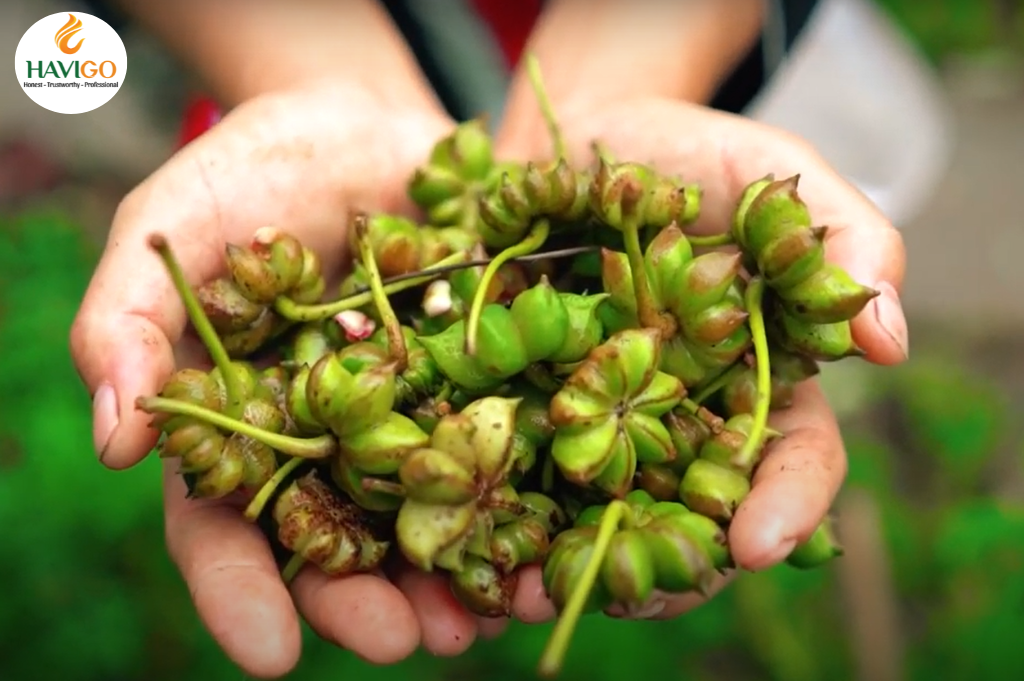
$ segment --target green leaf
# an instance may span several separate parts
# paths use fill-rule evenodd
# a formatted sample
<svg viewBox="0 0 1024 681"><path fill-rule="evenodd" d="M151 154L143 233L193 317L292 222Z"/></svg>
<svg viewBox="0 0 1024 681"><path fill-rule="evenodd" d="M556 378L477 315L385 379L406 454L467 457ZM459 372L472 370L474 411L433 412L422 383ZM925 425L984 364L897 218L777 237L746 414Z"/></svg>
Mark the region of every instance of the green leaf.
<svg viewBox="0 0 1024 681"><path fill-rule="evenodd" d="M968 491L974 488L1001 439L1008 415L1007 396L992 382L968 370L952 357L930 357L913 361L898 369L894 375L895 394L900 400L911 436L918 446L942 465L940 477L955 483L958 489Z"/></svg>

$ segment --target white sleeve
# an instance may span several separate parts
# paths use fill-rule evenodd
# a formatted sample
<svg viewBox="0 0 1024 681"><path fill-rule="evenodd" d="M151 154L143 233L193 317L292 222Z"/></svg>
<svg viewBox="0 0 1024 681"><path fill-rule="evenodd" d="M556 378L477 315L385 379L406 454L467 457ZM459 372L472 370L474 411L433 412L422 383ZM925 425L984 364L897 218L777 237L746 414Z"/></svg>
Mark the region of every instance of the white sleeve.
<svg viewBox="0 0 1024 681"><path fill-rule="evenodd" d="M951 151L951 127L947 104L935 73L886 15L868 0L822 0L813 17L757 99L748 108L745 114L808 139L837 170L875 202L897 227L914 217L933 192L946 171Z"/></svg>

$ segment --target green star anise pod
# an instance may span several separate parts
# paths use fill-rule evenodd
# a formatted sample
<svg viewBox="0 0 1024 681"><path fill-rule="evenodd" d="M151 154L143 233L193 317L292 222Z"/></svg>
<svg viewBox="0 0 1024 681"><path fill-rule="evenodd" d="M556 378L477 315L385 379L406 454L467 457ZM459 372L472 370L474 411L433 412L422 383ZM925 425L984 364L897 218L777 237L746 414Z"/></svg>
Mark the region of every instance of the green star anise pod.
<svg viewBox="0 0 1024 681"><path fill-rule="evenodd" d="M679 379L658 370L660 363L660 332L655 329L629 329L617 333L597 348L576 368L550 402L550 416L556 432L551 446L552 457L566 479L580 485L591 485L615 497L623 497L630 490L638 462L663 463L674 459L676 452L670 432L660 419L681 401L687 392Z"/></svg>
<svg viewBox="0 0 1024 681"><path fill-rule="evenodd" d="M662 230L649 245L644 255L644 263L655 304L675 321L676 331L663 345L660 368L682 380L687 387L701 385L731 366L750 347L751 335L745 323L748 317L737 283L741 267L741 255L715 251L697 256L683 232L674 225ZM602 253L602 277L604 289L611 296L602 310L602 320L608 330L615 330L639 326L638 311L632 271L626 254L605 249Z"/></svg>
<svg viewBox="0 0 1024 681"><path fill-rule="evenodd" d="M482 197L498 185L505 173L518 171L519 167L511 164L495 162L492 140L486 129L484 119L474 119L460 124L449 134L435 144L427 162L415 171L408 184L408 196L425 211L432 225L457 226L476 232L480 222L479 203Z"/></svg>
<svg viewBox="0 0 1024 681"><path fill-rule="evenodd" d="M494 526L514 521L524 509L508 479L520 458L535 456L534 445L516 429L516 412L521 399L490 396L473 401L460 412L442 417L434 429L428 446L411 451L398 469L398 476L406 495L396 519L396 532L399 548L412 564L428 572L437 567L453 571L462 571L467 554L488 560L492 558L491 540Z"/></svg>

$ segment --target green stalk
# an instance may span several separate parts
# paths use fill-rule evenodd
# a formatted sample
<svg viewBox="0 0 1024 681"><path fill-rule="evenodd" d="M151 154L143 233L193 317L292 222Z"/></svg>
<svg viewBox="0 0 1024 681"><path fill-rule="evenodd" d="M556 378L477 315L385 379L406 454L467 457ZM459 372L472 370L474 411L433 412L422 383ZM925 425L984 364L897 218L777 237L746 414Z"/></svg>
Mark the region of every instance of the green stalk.
<svg viewBox="0 0 1024 681"><path fill-rule="evenodd" d="M290 584L297 575L305 563L305 559L299 554L293 554L281 572L282 581L286 584Z"/></svg>
<svg viewBox="0 0 1024 681"><path fill-rule="evenodd" d="M449 381L445 381L441 387L433 398L435 405L438 404L449 401L454 393L454 386Z"/></svg>
<svg viewBox="0 0 1024 681"><path fill-rule="evenodd" d="M389 495L404 499L407 495L404 486L398 483L377 478L366 477L361 479L360 484L364 491Z"/></svg>
<svg viewBox="0 0 1024 681"><path fill-rule="evenodd" d="M491 282L496 275L501 266L510 260L532 253L543 246L550 232L550 222L546 219L539 219L531 228L530 232L518 243L502 251L491 260L484 272L475 292L465 328L466 332L465 353L469 356L475 356L479 323L485 304L487 291Z"/></svg>
<svg viewBox="0 0 1024 681"><path fill-rule="evenodd" d="M544 84L539 60L534 53L530 53L525 56L525 61L528 78L551 137L555 153L558 158L567 160L568 149L565 139L557 120L552 102Z"/></svg>
<svg viewBox="0 0 1024 681"><path fill-rule="evenodd" d="M561 670L572 636L599 575L602 563L607 552L612 538L622 522L627 519L628 505L619 499L610 502L603 513L593 551L579 582L575 587L563 611L559 616L540 661L537 674L544 678L554 678Z"/></svg>
<svg viewBox="0 0 1024 681"><path fill-rule="evenodd" d="M275 311L286 319L297 322L320 321L331 318L342 312L363 307L374 302L372 290L343 297L337 300L321 304L303 305L285 297L280 297L274 302ZM423 270L420 275L383 285L383 292L389 296L429 283L447 272L446 267L464 260L469 256L465 253L456 253L443 259L434 265Z"/></svg>
<svg viewBox="0 0 1024 681"><path fill-rule="evenodd" d="M160 413L187 416L230 432L239 433L289 456L307 459L323 459L332 455L337 449L337 441L330 435L324 435L312 438L300 438L274 433L209 409L179 400L159 397L139 397L136 401L137 408L148 413Z"/></svg>
<svg viewBox="0 0 1024 681"><path fill-rule="evenodd" d="M467 260L463 258L454 264L436 264L424 270L419 270L393 276L383 280L385 287L393 283L421 277L425 271L435 274L443 274L476 267L484 267L490 263L490 258ZM514 262L532 262L573 257L578 255L600 251L601 246L593 245L585 245L524 255L513 259ZM358 293L369 291L368 287L359 289ZM450 256L441 262L446 262L451 260L456 256Z"/></svg>
<svg viewBox="0 0 1024 681"><path fill-rule="evenodd" d="M367 215L360 213L353 219L360 258L366 271L371 291L372 298L385 330L389 355L396 362L395 373L401 373L408 367L408 351L402 327L385 290L370 240Z"/></svg>
<svg viewBox="0 0 1024 681"><path fill-rule="evenodd" d="M534 386L542 391L553 394L558 392L562 386L544 365L539 363L530 365L523 373L525 379Z"/></svg>
<svg viewBox="0 0 1024 681"><path fill-rule="evenodd" d="M696 396L692 398L694 403L702 404L733 380L739 374L746 370L746 365L741 360L734 364L701 390Z"/></svg>
<svg viewBox="0 0 1024 681"><path fill-rule="evenodd" d="M598 141L594 141L591 145L592 152L597 159L602 163L609 166L615 165L616 161L615 157L605 143Z"/></svg>
<svg viewBox="0 0 1024 681"><path fill-rule="evenodd" d="M231 415L241 415L244 397L241 381L221 340L208 318L191 287L187 282L182 269L165 236L161 234L154 234L149 237L148 245L158 254L165 266L190 320L214 365L220 372L225 388L226 405L225 412Z"/></svg>
<svg viewBox="0 0 1024 681"><path fill-rule="evenodd" d="M727 232L719 234L700 236L685 235L690 244L695 247L719 247L733 244L735 241L731 233Z"/></svg>
<svg viewBox="0 0 1024 681"><path fill-rule="evenodd" d="M744 467L752 460L762 444L766 433L768 416L771 402L771 381L769 352L762 306L765 289L765 282L760 276L750 280L744 295L755 353L756 367L756 393L753 422L749 436L736 456L736 463Z"/></svg>
<svg viewBox="0 0 1024 681"><path fill-rule="evenodd" d="M690 414L696 416L702 407L699 402L689 398L683 398L678 405Z"/></svg>
<svg viewBox="0 0 1024 681"><path fill-rule="evenodd" d="M639 236L639 229L634 220L631 219L628 224L623 225L624 246L631 271L639 321L643 327L659 329L662 333L662 338L670 338L676 332L676 323L660 309L654 298L647 272Z"/></svg>
<svg viewBox="0 0 1024 681"><path fill-rule="evenodd" d="M260 489L250 502L244 513L244 517L251 522L256 522L273 494L283 481L300 465L308 459L301 457L294 457L279 467L270 479Z"/></svg>
<svg viewBox="0 0 1024 681"><path fill-rule="evenodd" d="M554 460L551 456L547 456L544 460L541 473L541 490L546 494L550 493L555 488L555 464Z"/></svg>

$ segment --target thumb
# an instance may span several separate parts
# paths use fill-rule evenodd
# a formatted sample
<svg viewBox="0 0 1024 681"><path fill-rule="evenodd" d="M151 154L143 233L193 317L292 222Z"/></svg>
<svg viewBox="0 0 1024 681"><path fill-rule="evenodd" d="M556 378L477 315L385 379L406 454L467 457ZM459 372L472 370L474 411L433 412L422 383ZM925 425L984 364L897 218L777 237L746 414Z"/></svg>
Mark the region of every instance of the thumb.
<svg viewBox="0 0 1024 681"><path fill-rule="evenodd" d="M160 231L174 236L172 245L192 281L203 281L215 275L223 245L209 236L220 231L201 228L211 226L210 214L200 202L177 203L189 215L175 214L176 230L168 221L168 214L150 209L158 205L153 189L144 184L129 195L119 207L106 247L70 331L70 351L75 364L92 397L94 447L101 462L112 469L123 469L138 463L154 447L158 433L149 426L151 416L135 408L136 398L155 394L175 368L174 345L180 340L186 324L184 309L160 259L148 246L149 233ZM180 225L191 225L186 231Z"/></svg>
<svg viewBox="0 0 1024 681"><path fill-rule="evenodd" d="M886 220L878 214L875 220L833 229L833 233L826 237L826 255L829 260L842 266L854 280L872 286L879 293L851 323L853 334L857 343L867 354L868 360L881 365L891 365L900 363L907 359L909 352L909 339L907 322L900 300L899 287L902 281L905 264L905 250L901 234Z"/></svg>

